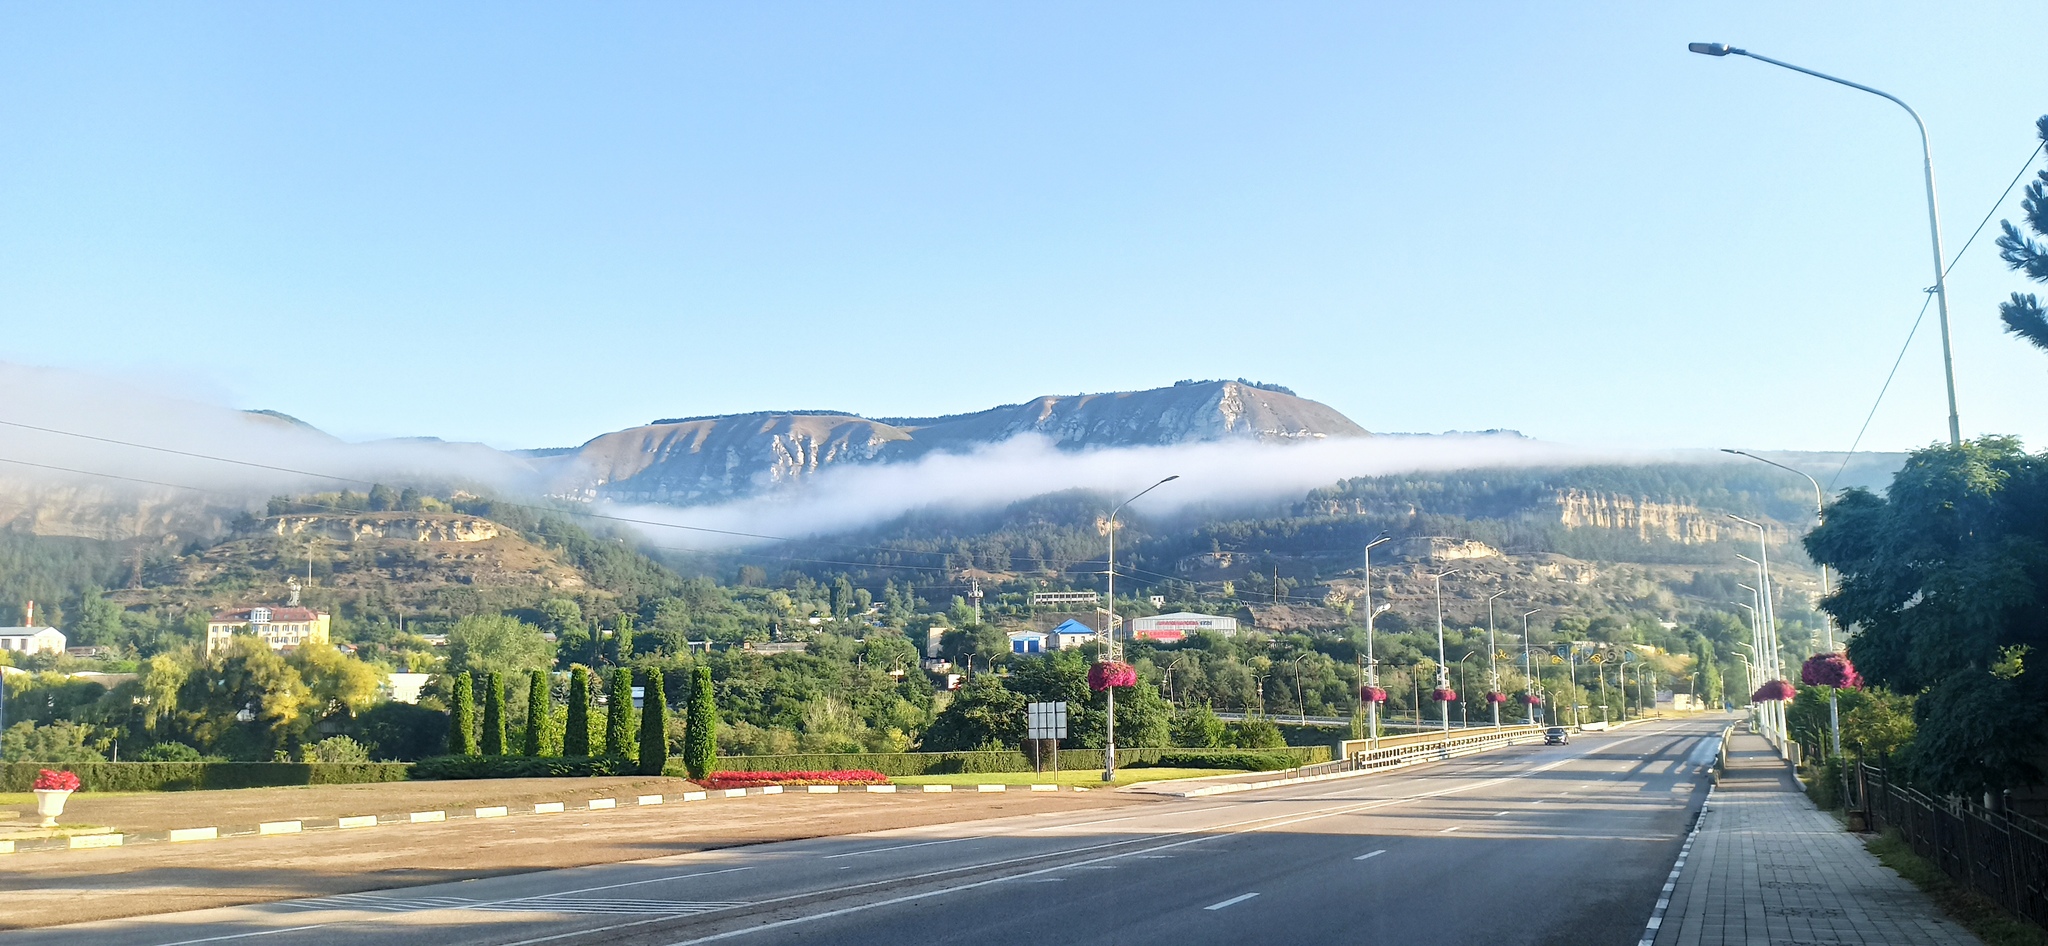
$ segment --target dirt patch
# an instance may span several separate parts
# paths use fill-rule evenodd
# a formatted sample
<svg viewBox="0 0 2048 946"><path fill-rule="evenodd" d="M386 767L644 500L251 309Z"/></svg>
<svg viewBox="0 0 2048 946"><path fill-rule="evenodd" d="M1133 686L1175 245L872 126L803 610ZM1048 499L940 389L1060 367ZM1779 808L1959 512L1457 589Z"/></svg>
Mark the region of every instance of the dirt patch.
<svg viewBox="0 0 2048 946"><path fill-rule="evenodd" d="M513 873L625 861L725 847L1025 814L1153 803L1158 800L1116 792L1059 793L839 795L783 794L592 811L343 830L101 850L0 855L0 930L15 929L462 880ZM189 805L202 796L245 796L233 805L279 804L259 820L300 817L312 799L326 798L332 811L377 797L388 810L427 810L505 803L515 780L181 793L106 798L109 817L142 808L114 808L115 803ZM625 797L626 788L676 780L622 778L575 780L572 792L559 780L521 780L532 800L574 802L587 797ZM344 789L428 789L420 795L353 795ZM482 785L497 788L486 801L478 792ZM598 783L610 783L611 795L594 790ZM278 797L298 804L287 812Z"/></svg>

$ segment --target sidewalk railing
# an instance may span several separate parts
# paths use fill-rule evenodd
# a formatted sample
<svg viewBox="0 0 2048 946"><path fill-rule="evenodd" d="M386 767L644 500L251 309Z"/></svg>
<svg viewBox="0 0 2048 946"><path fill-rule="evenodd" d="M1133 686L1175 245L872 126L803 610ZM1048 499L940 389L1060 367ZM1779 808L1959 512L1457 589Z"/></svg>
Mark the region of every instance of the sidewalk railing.
<svg viewBox="0 0 2048 946"><path fill-rule="evenodd" d="M1976 890L2008 910L2039 925L2048 926L2048 825L2023 817L1987 810L1956 799L1937 799L1906 786L1894 783L1883 768L1866 764L1859 766L1866 813L1873 830L1896 829L1916 853L1934 863L1952 880Z"/></svg>
<svg viewBox="0 0 2048 946"><path fill-rule="evenodd" d="M1303 774L1321 774L1336 772L1393 768L1425 761L1438 761L1508 745L1530 742L1542 738L1543 726L1505 726L1498 729L1458 731L1448 737L1438 734L1382 738L1375 749L1369 740L1348 740L1340 744L1339 751L1344 758L1328 763L1298 769Z"/></svg>

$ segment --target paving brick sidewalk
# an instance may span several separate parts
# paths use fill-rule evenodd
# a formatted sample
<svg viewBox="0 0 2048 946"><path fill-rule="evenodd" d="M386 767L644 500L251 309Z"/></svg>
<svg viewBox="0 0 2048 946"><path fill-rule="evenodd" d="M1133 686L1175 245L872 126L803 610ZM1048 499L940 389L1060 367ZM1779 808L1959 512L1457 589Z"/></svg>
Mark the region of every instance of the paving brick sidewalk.
<svg viewBox="0 0 2048 946"><path fill-rule="evenodd" d="M1710 798L1672 888L1654 946L1822 946L1827 943L1878 946L1983 946L1978 939L1950 920L1918 889L1883 865L1832 817L1817 810L1799 789L1787 766L1760 736L1740 732L1730 739L1727 771Z"/></svg>

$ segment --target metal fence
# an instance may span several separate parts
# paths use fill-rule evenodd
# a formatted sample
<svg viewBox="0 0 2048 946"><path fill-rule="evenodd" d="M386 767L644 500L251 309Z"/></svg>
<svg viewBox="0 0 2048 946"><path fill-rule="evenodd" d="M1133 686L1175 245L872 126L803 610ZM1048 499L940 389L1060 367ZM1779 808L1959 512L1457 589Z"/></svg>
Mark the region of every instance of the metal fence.
<svg viewBox="0 0 2048 946"><path fill-rule="evenodd" d="M1859 767L1864 809L1872 830L1896 829L1916 853L1937 865L1951 880L1980 893L2037 925L2048 926L2048 825L2025 817L1987 810L1958 799L1937 799L1890 780L1883 768L1866 764Z"/></svg>

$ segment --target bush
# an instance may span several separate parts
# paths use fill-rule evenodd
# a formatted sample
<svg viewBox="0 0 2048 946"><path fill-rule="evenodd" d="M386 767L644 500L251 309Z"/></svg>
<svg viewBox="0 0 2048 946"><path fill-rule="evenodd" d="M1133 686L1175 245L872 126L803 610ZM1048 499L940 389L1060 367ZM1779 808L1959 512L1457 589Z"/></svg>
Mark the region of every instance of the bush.
<svg viewBox="0 0 2048 946"><path fill-rule="evenodd" d="M203 760L203 756L198 749L183 743L173 742L164 742L147 747L137 754L133 762L198 762Z"/></svg>
<svg viewBox="0 0 2048 946"><path fill-rule="evenodd" d="M388 761L412 761L454 751L449 745L451 722L449 714L413 704L386 702L372 707L356 717L351 725L349 735L365 745L373 758Z"/></svg>
<svg viewBox="0 0 2048 946"><path fill-rule="evenodd" d="M1018 751L934 753L817 753L745 756L727 756L719 761L733 770L778 771L806 770L810 771L868 769L893 777L939 774L1014 773L1034 770L1030 757ZM1271 756L1281 768L1330 761L1331 753L1327 746L1285 748L1256 753L1206 752L1181 749L1141 748L1120 748L1117 754L1120 766L1131 767L1153 764L1165 755L1202 760L1197 767L1232 767L1206 761L1219 756ZM1062 749L1059 754L1059 766L1066 770L1100 769L1104 764L1102 749ZM667 774L688 777L680 767L671 763Z"/></svg>
<svg viewBox="0 0 2048 946"><path fill-rule="evenodd" d="M579 664L571 667L566 720L563 735L563 755L569 757L590 755L590 727L589 723L591 702L590 677L589 669Z"/></svg>
<svg viewBox="0 0 2048 946"><path fill-rule="evenodd" d="M486 687L481 746L482 754L494 756L507 754L507 723L505 709L505 690L503 678L496 672L486 673L485 682Z"/></svg>
<svg viewBox="0 0 2048 946"><path fill-rule="evenodd" d="M635 751L632 714L631 681L631 670L621 667L613 670L608 696L605 733L605 751L607 755L631 758Z"/></svg>
<svg viewBox="0 0 2048 946"><path fill-rule="evenodd" d="M707 777L716 764L716 746L718 719L711 671L708 666L701 666L696 669L686 723L683 761L691 778Z"/></svg>
<svg viewBox="0 0 2048 946"><path fill-rule="evenodd" d="M641 716L641 731L639 745L639 761L643 774L660 774L666 765L668 758L667 723L667 708L662 675L658 672L647 674Z"/></svg>
<svg viewBox="0 0 2048 946"><path fill-rule="evenodd" d="M453 679L447 749L450 755L476 755L474 691L473 677L465 671Z"/></svg>
<svg viewBox="0 0 2048 946"><path fill-rule="evenodd" d="M871 770L834 770L830 771L725 771L717 772L700 781L707 788L716 790L777 785L853 785L886 784L889 777Z"/></svg>
<svg viewBox="0 0 2048 946"><path fill-rule="evenodd" d="M1156 759L1141 763L1133 763L1132 767L1219 768L1264 772L1291 768L1304 764L1295 757L1285 753L1238 751L1218 751L1198 752L1174 751L1160 754Z"/></svg>
<svg viewBox="0 0 2048 946"><path fill-rule="evenodd" d="M1205 704L1181 711L1174 715L1171 726L1172 741L1175 746L1189 748L1215 748L1222 747L1228 734L1227 725Z"/></svg>
<svg viewBox="0 0 2048 946"><path fill-rule="evenodd" d="M65 767L79 775L87 792L136 792L389 782L406 780L411 763L151 762L102 762L71 764ZM24 762L0 764L0 792L26 792L41 764Z"/></svg>
<svg viewBox="0 0 2048 946"><path fill-rule="evenodd" d="M1244 749L1269 749L1286 747L1287 743L1275 722L1262 717L1255 717L1228 724L1227 743L1230 747Z"/></svg>
<svg viewBox="0 0 2048 946"><path fill-rule="evenodd" d="M366 763L370 761L369 751L364 745L345 735L331 737L314 743L306 751L307 761L317 763Z"/></svg>
<svg viewBox="0 0 2048 946"><path fill-rule="evenodd" d="M612 756L549 757L497 756L440 756L423 760L413 766L412 778L419 780L442 780L559 777L583 777L639 774L638 765L631 760Z"/></svg>

